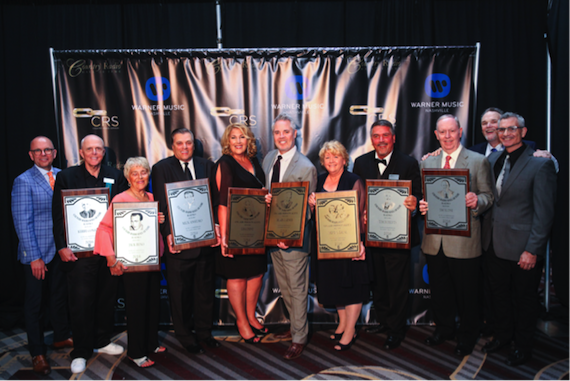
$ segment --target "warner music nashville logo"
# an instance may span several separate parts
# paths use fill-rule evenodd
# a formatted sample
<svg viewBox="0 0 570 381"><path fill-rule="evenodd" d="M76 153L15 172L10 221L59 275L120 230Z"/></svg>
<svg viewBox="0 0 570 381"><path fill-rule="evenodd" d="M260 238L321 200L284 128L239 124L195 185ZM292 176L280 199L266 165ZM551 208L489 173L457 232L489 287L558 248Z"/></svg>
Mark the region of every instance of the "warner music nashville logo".
<svg viewBox="0 0 570 381"><path fill-rule="evenodd" d="M158 102L163 102L169 99L171 94L171 86L169 80L164 77L150 77L145 84L145 93L149 101ZM135 105L131 106L133 111L145 111L154 116L160 115L165 116L170 116L172 111L185 111L185 105L161 104L151 104L141 105L143 104Z"/></svg>
<svg viewBox="0 0 570 381"><path fill-rule="evenodd" d="M438 73L433 73L427 77L424 83L424 88L425 94L431 98L435 98L438 99L447 97L450 94L452 83L450 79L446 74ZM465 107L465 102L454 100L443 100L433 101L410 102L411 108L416 108L423 109L424 112L436 113L447 113L452 111L450 110Z"/></svg>

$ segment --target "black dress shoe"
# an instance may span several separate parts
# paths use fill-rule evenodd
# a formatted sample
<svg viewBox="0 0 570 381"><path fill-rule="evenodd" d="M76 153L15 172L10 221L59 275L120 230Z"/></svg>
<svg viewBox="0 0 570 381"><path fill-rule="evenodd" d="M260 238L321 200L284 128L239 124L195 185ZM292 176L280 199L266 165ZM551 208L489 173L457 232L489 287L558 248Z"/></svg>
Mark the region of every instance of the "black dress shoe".
<svg viewBox="0 0 570 381"><path fill-rule="evenodd" d="M204 354L205 352L205 351L201 345L196 343L197 344L192 344L187 346L186 349L189 352L195 354Z"/></svg>
<svg viewBox="0 0 570 381"><path fill-rule="evenodd" d="M532 355L531 352L522 351L521 349L515 349L510 352L506 361L506 364L510 366L517 366L523 364L527 362L531 359Z"/></svg>
<svg viewBox="0 0 570 381"><path fill-rule="evenodd" d="M206 345L210 348L218 348L222 345L219 342L212 337L209 337L203 340Z"/></svg>
<svg viewBox="0 0 570 381"><path fill-rule="evenodd" d="M435 335L429 337L424 340L424 343L429 346L436 346L441 344L445 342L445 341L453 338L453 335L446 336L442 334L438 333L433 334Z"/></svg>
<svg viewBox="0 0 570 381"><path fill-rule="evenodd" d="M402 341L402 338L395 336L389 336L385 342L384 347L384 348L388 350L391 350L395 349L399 347Z"/></svg>
<svg viewBox="0 0 570 381"><path fill-rule="evenodd" d="M459 342L455 349L455 354L461 357L463 357L471 354L473 350L473 345L469 345L464 343Z"/></svg>
<svg viewBox="0 0 570 381"><path fill-rule="evenodd" d="M508 341L505 341L497 339L493 339L485 344L481 349L483 353L491 353L495 352L509 344L508 343Z"/></svg>
<svg viewBox="0 0 570 381"><path fill-rule="evenodd" d="M371 334L382 333L388 331L389 328L385 325L383 324L379 324L381 325L371 326L366 328L365 331L366 332Z"/></svg>

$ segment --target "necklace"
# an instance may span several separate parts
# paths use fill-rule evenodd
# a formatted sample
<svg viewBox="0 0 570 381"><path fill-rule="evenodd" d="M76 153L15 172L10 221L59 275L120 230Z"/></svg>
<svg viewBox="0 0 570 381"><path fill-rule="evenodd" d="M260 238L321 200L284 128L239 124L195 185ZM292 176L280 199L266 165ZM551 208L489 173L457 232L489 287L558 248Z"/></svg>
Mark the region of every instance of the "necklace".
<svg viewBox="0 0 570 381"><path fill-rule="evenodd" d="M147 192L143 192L143 196L141 197L132 190L132 187L129 191L133 197L134 197L138 200L143 202L148 201L148 197L146 193Z"/></svg>

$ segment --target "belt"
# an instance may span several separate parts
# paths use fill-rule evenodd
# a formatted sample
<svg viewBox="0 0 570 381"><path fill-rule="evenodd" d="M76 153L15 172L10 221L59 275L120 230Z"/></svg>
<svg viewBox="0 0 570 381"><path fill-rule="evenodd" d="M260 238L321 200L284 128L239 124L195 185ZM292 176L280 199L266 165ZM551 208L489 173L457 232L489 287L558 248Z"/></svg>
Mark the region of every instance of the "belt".
<svg viewBox="0 0 570 381"><path fill-rule="evenodd" d="M94 257L95 255L92 250L88 252L80 252L74 253L77 258L80 259Z"/></svg>

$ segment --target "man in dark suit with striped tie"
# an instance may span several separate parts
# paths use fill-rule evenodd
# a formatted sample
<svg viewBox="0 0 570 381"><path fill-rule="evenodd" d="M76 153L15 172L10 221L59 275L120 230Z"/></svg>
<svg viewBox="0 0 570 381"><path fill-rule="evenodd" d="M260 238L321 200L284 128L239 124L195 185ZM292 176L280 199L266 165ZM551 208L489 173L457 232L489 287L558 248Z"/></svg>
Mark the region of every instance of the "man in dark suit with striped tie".
<svg viewBox="0 0 570 381"><path fill-rule="evenodd" d="M411 250L399 249L368 248L369 255L373 258L375 277L373 292L374 305L380 325L369 328L368 332L389 332L384 347L389 350L397 348L405 336L407 312L406 308L408 297ZM418 200L422 199L421 181L418 163L415 159L393 148L396 140L393 124L386 120L378 120L371 126L370 133L371 140L374 150L361 156L355 160L353 172L363 179L412 180L412 194L405 199L404 206L413 212L412 224L412 246L419 244L419 233L416 220Z"/></svg>
<svg viewBox="0 0 570 381"><path fill-rule="evenodd" d="M216 348L221 345L211 336L215 287L214 282L214 249L209 247L197 248L180 251L175 251L173 247L173 239L170 229L170 223L161 224L161 232L166 241L164 258L166 265L166 276L172 319L176 336L182 346L192 353L205 353L201 341L211 348ZM209 160L194 156L194 137L191 131L185 128L178 128L171 133L171 142L174 155L157 162L152 169L152 182L154 199L158 201L160 210L165 216L168 222L169 215L164 184L197 179L210 178L214 163Z"/></svg>

